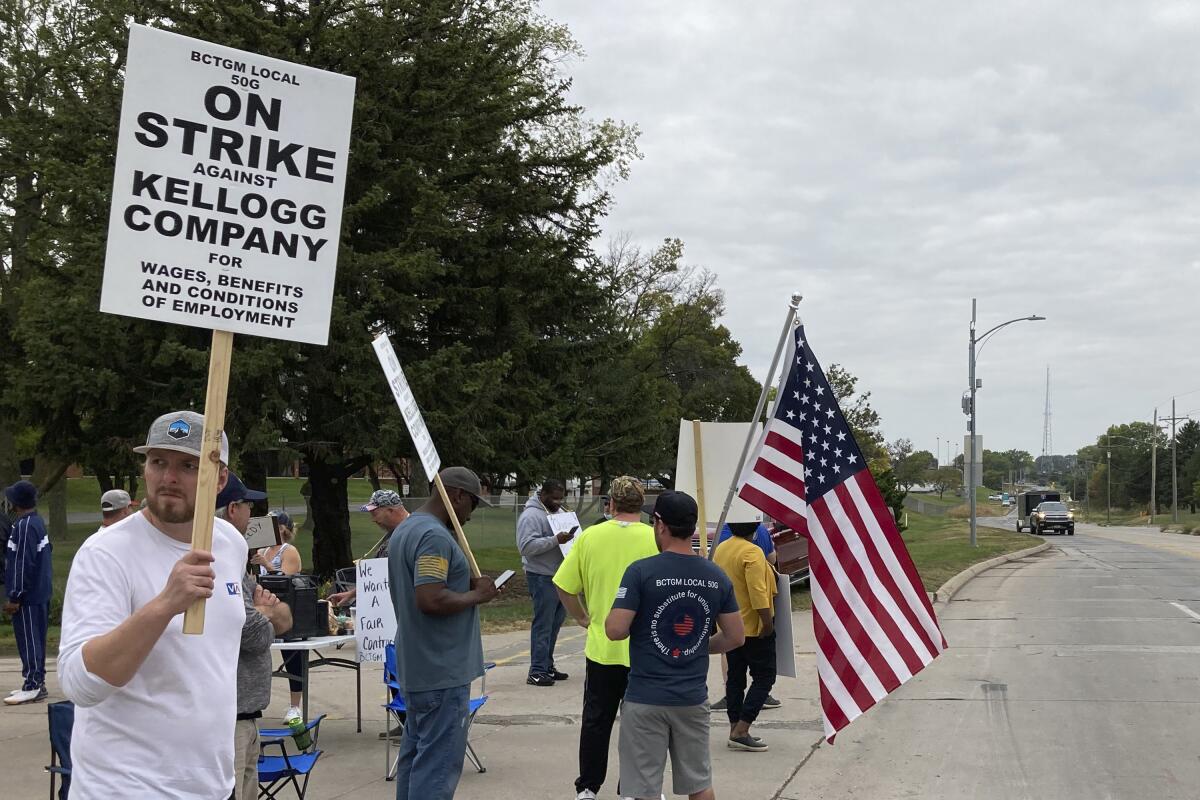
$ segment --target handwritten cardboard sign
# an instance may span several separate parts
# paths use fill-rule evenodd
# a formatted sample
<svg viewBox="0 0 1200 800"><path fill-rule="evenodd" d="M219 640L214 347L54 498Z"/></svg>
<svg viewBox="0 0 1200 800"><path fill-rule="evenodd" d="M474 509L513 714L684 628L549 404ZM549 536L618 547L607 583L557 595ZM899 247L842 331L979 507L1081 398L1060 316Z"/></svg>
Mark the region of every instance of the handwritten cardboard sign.
<svg viewBox="0 0 1200 800"><path fill-rule="evenodd" d="M355 631L358 662L383 662L385 658L385 647L395 641L397 625L389 587L388 558L361 559L357 564L356 626Z"/></svg>

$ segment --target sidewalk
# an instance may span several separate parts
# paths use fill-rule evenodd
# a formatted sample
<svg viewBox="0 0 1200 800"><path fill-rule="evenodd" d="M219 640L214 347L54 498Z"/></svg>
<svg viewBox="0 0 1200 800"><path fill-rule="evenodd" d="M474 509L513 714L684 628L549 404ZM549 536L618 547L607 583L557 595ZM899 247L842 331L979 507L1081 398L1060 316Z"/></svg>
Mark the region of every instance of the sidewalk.
<svg viewBox="0 0 1200 800"><path fill-rule="evenodd" d="M498 665L488 673L489 701L477 717L470 738L488 771L480 775L467 763L456 797L465 800L574 798L583 673L583 630L564 626L559 642L557 665L572 678L549 689L527 686L528 633L520 632L484 635L485 657ZM711 738L715 784L719 796L752 800L773 798L822 736L810 613L793 612L798 679L780 678L772 693L784 703L780 709L764 711L754 730L772 747L766 754L729 751L723 742L727 723L723 715L714 714ZM355 733L354 683L349 670L324 668L311 672L310 706L313 714L326 713L319 741L324 752L313 774L308 796L314 800L353 798L372 800L394 797L394 785L384 781L385 744L376 737L383 727L381 670L378 664L363 664L363 734ZM5 797L34 798L47 794L49 778L41 771L49 756L45 703L0 708L0 752L5 753ZM276 725L287 706L287 682L277 679L265 724ZM20 683L19 660L0 658L0 689L6 691ZM616 735L614 729L608 779L600 797L615 798L617 772ZM709 677L710 698L722 696L719 658L712 659ZM53 665L48 665L50 700L62 699ZM664 790L670 795L669 767Z"/></svg>

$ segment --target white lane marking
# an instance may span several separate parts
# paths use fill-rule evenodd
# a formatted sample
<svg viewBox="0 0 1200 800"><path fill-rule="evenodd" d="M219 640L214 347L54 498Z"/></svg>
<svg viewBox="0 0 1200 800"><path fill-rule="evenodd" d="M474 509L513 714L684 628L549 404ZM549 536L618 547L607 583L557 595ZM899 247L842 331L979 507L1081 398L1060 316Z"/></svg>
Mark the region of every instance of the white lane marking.
<svg viewBox="0 0 1200 800"><path fill-rule="evenodd" d="M1169 604L1195 619L1200 620L1200 614L1185 606L1179 603L1171 602Z"/></svg>

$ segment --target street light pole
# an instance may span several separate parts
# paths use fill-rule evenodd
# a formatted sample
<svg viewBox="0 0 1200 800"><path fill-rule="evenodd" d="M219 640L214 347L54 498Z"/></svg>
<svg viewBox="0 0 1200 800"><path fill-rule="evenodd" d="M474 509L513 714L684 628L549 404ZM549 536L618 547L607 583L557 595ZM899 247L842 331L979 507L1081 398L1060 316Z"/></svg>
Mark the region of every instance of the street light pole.
<svg viewBox="0 0 1200 800"><path fill-rule="evenodd" d="M969 540L971 548L977 546L977 536L976 465L979 459L977 440L977 423L976 398L978 386L976 376L977 344L980 351L987 338L1002 328L1019 321L1043 321L1045 317L1034 315L1009 320L990 329L981 336L976 337L977 299L972 297L972 314L969 332L969 404L965 410L969 417L969 457L964 457L964 482L969 498L970 534Z"/></svg>
<svg viewBox="0 0 1200 800"><path fill-rule="evenodd" d="M969 342L969 359L970 425L969 464L963 464L969 476L966 482L969 500L969 511L970 521L969 542L971 547L977 546L977 535L975 475L977 423L976 406L976 315L977 301L972 297L972 313Z"/></svg>
<svg viewBox="0 0 1200 800"><path fill-rule="evenodd" d="M1107 480L1106 497L1106 525L1111 527L1111 448L1106 436L1106 476Z"/></svg>

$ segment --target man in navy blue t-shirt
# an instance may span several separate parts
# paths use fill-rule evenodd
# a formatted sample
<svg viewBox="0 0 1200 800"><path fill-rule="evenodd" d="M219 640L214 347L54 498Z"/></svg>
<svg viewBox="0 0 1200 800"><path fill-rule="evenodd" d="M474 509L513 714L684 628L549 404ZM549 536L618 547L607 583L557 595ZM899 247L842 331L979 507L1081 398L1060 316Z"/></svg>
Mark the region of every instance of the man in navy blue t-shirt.
<svg viewBox="0 0 1200 800"><path fill-rule="evenodd" d="M659 798L667 754L671 756L674 794L687 794L691 800L712 800L714 796L710 763L707 678L710 653L722 653L742 645L744 632L731 581L719 567L692 552L691 541L697 522L697 503L684 492L666 492L658 497L652 516L659 555L637 561L627 568L605 627L609 640L630 639L630 671L624 699L618 751L620 760L620 794L637 798Z"/></svg>

